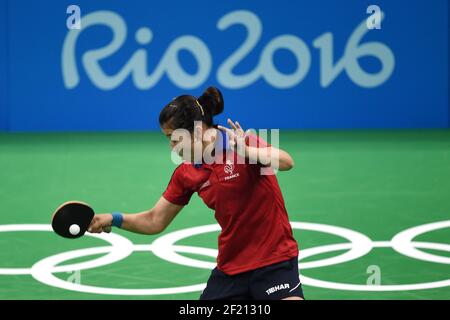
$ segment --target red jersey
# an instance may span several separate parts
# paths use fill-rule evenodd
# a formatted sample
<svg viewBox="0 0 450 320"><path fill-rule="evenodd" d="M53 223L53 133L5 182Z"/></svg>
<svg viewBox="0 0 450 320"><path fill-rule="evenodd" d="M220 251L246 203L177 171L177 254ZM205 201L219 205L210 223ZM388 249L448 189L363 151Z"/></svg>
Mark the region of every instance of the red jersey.
<svg viewBox="0 0 450 320"><path fill-rule="evenodd" d="M175 170L163 197L171 203L184 206L188 203L193 193L197 192L207 206L215 211L215 217L222 229L218 239L218 250L217 265L218 269L227 274L232 275L252 270L289 259L298 255L298 248L297 243L293 236L282 194L275 175L260 175L261 165L248 163L240 164L236 161L238 157L234 152L223 153L224 160L222 164L217 163L196 165L189 163L182 163ZM250 139L255 139L259 147L269 146L265 141L255 135L246 140L248 146Z"/></svg>

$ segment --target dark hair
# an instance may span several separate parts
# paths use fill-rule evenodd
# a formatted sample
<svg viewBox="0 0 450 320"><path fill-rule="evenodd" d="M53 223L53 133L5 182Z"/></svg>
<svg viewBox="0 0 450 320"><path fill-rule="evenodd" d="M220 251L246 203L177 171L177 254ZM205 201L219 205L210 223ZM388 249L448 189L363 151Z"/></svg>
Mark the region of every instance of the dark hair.
<svg viewBox="0 0 450 320"><path fill-rule="evenodd" d="M224 101L221 92L216 87L208 87L199 98L189 95L182 95L175 98L160 111L159 122L160 126L166 125L175 130L176 129L182 128L192 132L194 128L194 121L202 121L210 127L214 126L213 117L223 112L224 106Z"/></svg>

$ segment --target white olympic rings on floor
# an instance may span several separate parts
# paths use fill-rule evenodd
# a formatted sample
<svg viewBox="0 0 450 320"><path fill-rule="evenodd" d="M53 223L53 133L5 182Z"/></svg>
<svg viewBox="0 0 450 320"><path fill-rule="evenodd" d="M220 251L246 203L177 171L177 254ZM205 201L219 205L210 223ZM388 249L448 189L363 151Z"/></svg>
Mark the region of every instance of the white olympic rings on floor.
<svg viewBox="0 0 450 320"><path fill-rule="evenodd" d="M113 246L114 250L111 250L108 255L89 261L70 265L66 265L59 267L52 268L52 272L66 272L76 270L81 270L93 268L105 265L124 259L132 253L132 242L126 238L116 234L94 234L86 233L86 236L101 239L108 242ZM42 231L53 232L51 225L43 224L19 224L15 225L0 225L0 232L35 231ZM0 275L23 275L32 273L32 268L0 268Z"/></svg>
<svg viewBox="0 0 450 320"><path fill-rule="evenodd" d="M175 243L193 235L220 231L220 226L213 224L180 230L166 234L158 238L150 245L136 245L124 237L117 234L85 234L109 242L111 246L89 248L69 251L44 258L36 263L30 268L0 268L0 275L16 275L31 274L36 280L51 286L74 291L99 294L124 295L158 295L195 292L199 292L205 287L206 283L168 288L138 289L129 289L98 287L69 282L58 278L53 273L90 269L117 262L127 257L134 251L152 252L160 258L169 262L186 266L205 269L211 269L215 267L215 263L185 257L178 253L188 253L216 257L218 253L216 249L179 245ZM401 254L419 260L443 264L450 264L450 258L434 255L417 249L431 249L450 252L450 244L427 242L412 242L414 238L426 232L444 228L450 227L450 219L414 227L403 231L394 236L391 241L374 241L359 232L345 228L315 223L297 222L291 223L293 229L316 231L327 233L347 239L349 242L321 246L299 250L299 265L300 271L313 268L324 267L354 260L366 255L374 248L382 248L391 247ZM429 289L450 286L450 279L424 283L393 285L366 285L339 283L314 279L301 273L302 284L317 287L340 290L363 291L400 291ZM0 232L27 231L52 231L50 225L37 225L0 225ZM351 249L337 256L316 261L302 262L305 258L324 253L339 251ZM57 266L68 260L102 253L107 255L88 261L69 265Z"/></svg>

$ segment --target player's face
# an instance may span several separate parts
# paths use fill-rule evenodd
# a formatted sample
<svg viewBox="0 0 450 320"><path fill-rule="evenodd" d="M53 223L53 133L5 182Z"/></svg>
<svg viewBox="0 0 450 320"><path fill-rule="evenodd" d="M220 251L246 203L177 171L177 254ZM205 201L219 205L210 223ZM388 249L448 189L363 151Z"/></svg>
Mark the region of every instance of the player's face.
<svg viewBox="0 0 450 320"><path fill-rule="evenodd" d="M167 126L161 126L162 133L166 136L169 141L170 148L174 151L181 157L185 160L190 161L194 161L195 155L194 148L201 148L197 151L197 155L202 155L204 150L209 144L214 143L217 134L216 130L211 128L209 130L204 124L201 128L197 128L196 127L197 131L190 134L185 131L179 132L174 133L175 130ZM189 150L189 152L183 152L183 150Z"/></svg>
<svg viewBox="0 0 450 320"><path fill-rule="evenodd" d="M168 138L170 147L172 151L179 143L183 142L182 141L182 137L178 140L172 139L172 134L174 130L166 126L163 126L161 129L164 135Z"/></svg>
<svg viewBox="0 0 450 320"><path fill-rule="evenodd" d="M161 129L164 135L168 138L171 150L172 149L176 146L176 144L179 142L172 140L172 135L173 129L163 126Z"/></svg>
<svg viewBox="0 0 450 320"><path fill-rule="evenodd" d="M163 133L168 139L171 150L173 150L178 146L176 150L177 154L184 159L190 161L192 156L188 154L184 155L183 150L187 148L189 146L184 146L181 144L185 143L189 143L191 144L190 149L193 150L192 139L189 138L191 137L180 135L176 135L176 137L172 137L174 131L175 130L167 126L163 126L161 129Z"/></svg>

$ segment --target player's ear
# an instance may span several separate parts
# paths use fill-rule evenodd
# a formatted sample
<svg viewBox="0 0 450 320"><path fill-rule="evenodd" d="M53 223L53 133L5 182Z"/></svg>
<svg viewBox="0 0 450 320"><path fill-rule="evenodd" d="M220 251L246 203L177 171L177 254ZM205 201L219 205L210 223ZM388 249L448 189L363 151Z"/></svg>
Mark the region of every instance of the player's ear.
<svg viewBox="0 0 450 320"><path fill-rule="evenodd" d="M216 140L217 130L213 128L208 128L208 129L204 131L203 137L203 141L209 143L215 143Z"/></svg>
<svg viewBox="0 0 450 320"><path fill-rule="evenodd" d="M194 127L194 131L193 133L194 137L194 142L202 141L203 139L203 129L202 122L200 121L195 121Z"/></svg>

